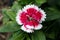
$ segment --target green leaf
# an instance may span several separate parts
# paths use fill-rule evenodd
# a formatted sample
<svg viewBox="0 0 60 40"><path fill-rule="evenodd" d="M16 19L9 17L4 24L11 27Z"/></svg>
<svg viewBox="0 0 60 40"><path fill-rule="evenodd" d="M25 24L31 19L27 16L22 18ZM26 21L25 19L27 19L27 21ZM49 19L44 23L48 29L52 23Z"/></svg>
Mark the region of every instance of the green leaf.
<svg viewBox="0 0 60 40"><path fill-rule="evenodd" d="M20 30L20 28L17 23L13 22L15 21L9 21L11 22L7 22L7 23L2 25L0 28L0 32L11 32L15 31Z"/></svg>
<svg viewBox="0 0 60 40"><path fill-rule="evenodd" d="M48 5L59 8L60 10L60 0L49 0L47 1Z"/></svg>
<svg viewBox="0 0 60 40"><path fill-rule="evenodd" d="M7 40L23 40L25 38L25 34L23 32L19 31L15 33L11 36L11 38Z"/></svg>
<svg viewBox="0 0 60 40"><path fill-rule="evenodd" d="M54 31L50 33L46 33L46 35L48 38L55 39L55 32Z"/></svg>
<svg viewBox="0 0 60 40"><path fill-rule="evenodd" d="M32 40L46 40L45 35L42 31L38 31L34 32L31 36L32 38Z"/></svg>
<svg viewBox="0 0 60 40"><path fill-rule="evenodd" d="M4 8L3 7L2 12L4 16L4 18L6 18L7 19L8 18L12 20L15 20L16 16L16 12L17 13L20 8L21 10L21 6L17 4L19 3L15 2L14 1L14 5L9 9ZM4 20L5 20L6 19L4 19Z"/></svg>
<svg viewBox="0 0 60 40"><path fill-rule="evenodd" d="M28 36L27 39L27 40L31 40Z"/></svg>
<svg viewBox="0 0 60 40"><path fill-rule="evenodd" d="M47 14L46 22L47 21L49 21L54 20L60 18L60 11L55 8L53 8L49 7L51 8L46 8L45 10Z"/></svg>
<svg viewBox="0 0 60 40"><path fill-rule="evenodd" d="M27 33L26 36L26 40L31 40L29 35Z"/></svg>
<svg viewBox="0 0 60 40"><path fill-rule="evenodd" d="M16 13L17 13L18 10L21 9L21 5L19 4L17 4L19 3L15 1L13 4L13 6L11 8L12 11Z"/></svg>
<svg viewBox="0 0 60 40"><path fill-rule="evenodd" d="M47 1L49 5L54 6L56 6L57 0L49 0Z"/></svg>
<svg viewBox="0 0 60 40"><path fill-rule="evenodd" d="M5 18L8 18L12 20L15 20L16 16L16 12L17 13L20 8L21 10L21 6L17 4L19 3L17 2L12 3L15 4L9 9L4 8L3 7L2 12ZM5 19L4 18L4 20L5 20Z"/></svg>
<svg viewBox="0 0 60 40"><path fill-rule="evenodd" d="M11 10L12 9L7 9L6 13L9 17L11 20L15 20L16 17L16 13Z"/></svg>
<svg viewBox="0 0 60 40"><path fill-rule="evenodd" d="M3 24L6 24L9 20L10 19L4 16L3 19Z"/></svg>
<svg viewBox="0 0 60 40"><path fill-rule="evenodd" d="M34 3L36 1L34 0L17 0L19 3L20 4L23 6L29 4Z"/></svg>
<svg viewBox="0 0 60 40"><path fill-rule="evenodd" d="M2 13L4 17L9 19L8 15L6 14L7 10L8 9L4 8L2 9Z"/></svg>
<svg viewBox="0 0 60 40"><path fill-rule="evenodd" d="M46 2L46 0L35 0L37 5L39 6Z"/></svg>
<svg viewBox="0 0 60 40"><path fill-rule="evenodd" d="M3 24L5 24L8 20L9 22L9 18L7 14L6 13L7 9L5 8L2 9L3 19Z"/></svg>
<svg viewBox="0 0 60 40"><path fill-rule="evenodd" d="M5 8L3 9L2 10L2 11L4 18L8 19L15 20L16 15L15 11L14 13L11 9L7 9Z"/></svg>
<svg viewBox="0 0 60 40"><path fill-rule="evenodd" d="M60 8L60 0L57 0L59 1L55 0L57 1L57 5L59 6L59 10Z"/></svg>

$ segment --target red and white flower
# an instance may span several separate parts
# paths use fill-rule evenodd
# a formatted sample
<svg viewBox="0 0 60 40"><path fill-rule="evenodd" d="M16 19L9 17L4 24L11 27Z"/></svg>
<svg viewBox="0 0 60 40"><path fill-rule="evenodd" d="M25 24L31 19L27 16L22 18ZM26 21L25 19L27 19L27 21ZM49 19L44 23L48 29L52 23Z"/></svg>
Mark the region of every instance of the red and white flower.
<svg viewBox="0 0 60 40"><path fill-rule="evenodd" d="M16 18L17 23L20 25L22 25L21 28L22 30L28 32L26 33L31 33L35 31L33 30L38 30L42 28L42 23L41 25L42 21L45 21L46 15L44 11L40 8L36 7L38 6L32 5L26 5L23 9L18 11Z"/></svg>

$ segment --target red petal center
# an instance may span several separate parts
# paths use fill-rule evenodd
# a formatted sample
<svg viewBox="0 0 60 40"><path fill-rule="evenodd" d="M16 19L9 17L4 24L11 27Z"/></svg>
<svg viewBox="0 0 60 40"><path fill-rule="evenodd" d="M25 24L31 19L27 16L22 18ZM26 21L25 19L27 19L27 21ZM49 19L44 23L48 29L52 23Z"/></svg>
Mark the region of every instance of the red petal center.
<svg viewBox="0 0 60 40"><path fill-rule="evenodd" d="M22 25L27 25L34 26L38 25L40 20L41 20L42 15L41 12L40 12L33 8L30 8L26 10L28 12L26 13L27 12L22 12L20 16L20 21L24 24Z"/></svg>

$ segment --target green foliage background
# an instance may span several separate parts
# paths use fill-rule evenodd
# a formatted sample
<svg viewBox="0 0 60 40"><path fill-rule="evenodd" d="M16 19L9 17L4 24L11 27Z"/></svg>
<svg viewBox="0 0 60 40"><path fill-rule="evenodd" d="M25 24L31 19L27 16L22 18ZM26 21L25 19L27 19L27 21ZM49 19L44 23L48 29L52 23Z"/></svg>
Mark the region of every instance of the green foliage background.
<svg viewBox="0 0 60 40"><path fill-rule="evenodd" d="M4 17L3 18L3 24L0 28L0 32L11 32L11 36L6 40L60 40L59 37L60 37L59 33L60 35L60 0L16 0L13 4L13 6L8 9L4 8L2 9L2 13ZM29 34L21 30L20 29L21 26L17 24L15 19L17 11L22 8L26 5L28 5L29 4L34 4L38 6L44 10L46 12L47 16L46 21L42 23L44 27L40 30L36 31L33 33Z"/></svg>

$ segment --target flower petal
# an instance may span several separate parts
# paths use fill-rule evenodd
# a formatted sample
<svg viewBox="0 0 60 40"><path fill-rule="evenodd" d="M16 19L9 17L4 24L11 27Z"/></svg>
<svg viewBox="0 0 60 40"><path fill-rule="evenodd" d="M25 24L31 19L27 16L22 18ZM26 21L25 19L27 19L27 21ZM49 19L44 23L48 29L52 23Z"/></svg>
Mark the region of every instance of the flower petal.
<svg viewBox="0 0 60 40"><path fill-rule="evenodd" d="M40 24L38 25L33 29L38 30L42 28L42 25Z"/></svg>
<svg viewBox="0 0 60 40"><path fill-rule="evenodd" d="M27 17L25 12L22 12L21 16L20 17L21 22L24 24L26 24L28 19L28 17Z"/></svg>
<svg viewBox="0 0 60 40"><path fill-rule="evenodd" d="M34 26L26 25L26 27L30 29L34 29Z"/></svg>
<svg viewBox="0 0 60 40"><path fill-rule="evenodd" d="M22 23L20 19L20 16L22 12L23 11L19 10L16 17L16 20L19 25L22 25Z"/></svg>
<svg viewBox="0 0 60 40"><path fill-rule="evenodd" d="M28 12L26 10L30 8L35 8L33 9L39 10L39 9L36 5L32 4L34 5L26 5L23 9L23 11Z"/></svg>
<svg viewBox="0 0 60 40"><path fill-rule="evenodd" d="M44 21L45 21L46 15L44 11L44 9L43 11L40 7L40 11L42 15L42 17L40 21L41 24L43 20Z"/></svg>
<svg viewBox="0 0 60 40"><path fill-rule="evenodd" d="M24 25L21 27L22 30L28 33L30 33L35 32L31 29L27 29Z"/></svg>

